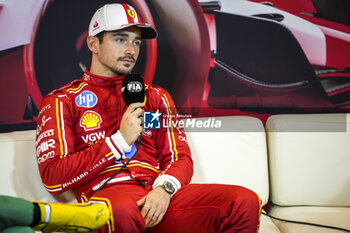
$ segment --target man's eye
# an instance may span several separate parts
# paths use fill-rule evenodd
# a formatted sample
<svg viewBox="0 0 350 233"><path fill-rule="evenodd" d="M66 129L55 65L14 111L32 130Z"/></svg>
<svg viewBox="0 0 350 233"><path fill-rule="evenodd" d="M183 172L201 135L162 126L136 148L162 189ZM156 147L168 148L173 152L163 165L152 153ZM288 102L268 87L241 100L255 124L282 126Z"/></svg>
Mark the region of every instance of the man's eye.
<svg viewBox="0 0 350 233"><path fill-rule="evenodd" d="M141 41L135 41L134 44L136 46L140 46L141 45Z"/></svg>
<svg viewBox="0 0 350 233"><path fill-rule="evenodd" d="M125 45L128 41L126 39L122 38L116 38L115 41L120 44Z"/></svg>

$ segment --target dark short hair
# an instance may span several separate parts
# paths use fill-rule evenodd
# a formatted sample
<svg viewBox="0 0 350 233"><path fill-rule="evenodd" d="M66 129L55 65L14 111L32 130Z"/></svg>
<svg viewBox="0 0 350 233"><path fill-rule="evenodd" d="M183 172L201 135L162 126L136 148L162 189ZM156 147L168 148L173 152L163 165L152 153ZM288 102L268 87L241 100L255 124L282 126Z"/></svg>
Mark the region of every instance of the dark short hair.
<svg viewBox="0 0 350 233"><path fill-rule="evenodd" d="M105 31L103 31L99 33L94 36L97 37L99 41L100 44L102 44L105 33ZM92 58L92 53L90 50L90 61Z"/></svg>
<svg viewBox="0 0 350 233"><path fill-rule="evenodd" d="M103 42L103 38L104 38L105 31L103 31L95 35L98 39L100 44Z"/></svg>

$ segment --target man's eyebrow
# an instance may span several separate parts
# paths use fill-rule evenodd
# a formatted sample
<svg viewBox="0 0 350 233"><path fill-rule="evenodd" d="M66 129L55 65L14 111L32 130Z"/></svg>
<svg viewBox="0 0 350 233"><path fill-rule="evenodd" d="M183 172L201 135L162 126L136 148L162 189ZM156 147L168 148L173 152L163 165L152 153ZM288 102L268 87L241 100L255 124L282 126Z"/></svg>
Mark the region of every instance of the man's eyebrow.
<svg viewBox="0 0 350 233"><path fill-rule="evenodd" d="M112 36L118 36L129 37L129 34L124 32L120 32L116 31L118 32L112 32ZM136 35L136 39L141 40L141 37L137 36Z"/></svg>
<svg viewBox="0 0 350 233"><path fill-rule="evenodd" d="M113 32L111 33L113 37L114 36L123 36L128 37L130 36L126 33L124 32L120 32L116 31L118 32Z"/></svg>

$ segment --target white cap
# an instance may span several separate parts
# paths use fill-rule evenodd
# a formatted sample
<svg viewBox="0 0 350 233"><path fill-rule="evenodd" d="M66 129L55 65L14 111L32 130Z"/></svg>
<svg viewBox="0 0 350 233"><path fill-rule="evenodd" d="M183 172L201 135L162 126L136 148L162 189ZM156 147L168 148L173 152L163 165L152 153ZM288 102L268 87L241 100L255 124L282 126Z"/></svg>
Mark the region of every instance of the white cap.
<svg viewBox="0 0 350 233"><path fill-rule="evenodd" d="M112 31L119 30L130 27L135 26L141 29L141 38L146 39L151 39L157 37L157 33L155 29L151 25L144 23L142 23L137 13L134 8L127 4L106 4L95 12L90 22L89 29L89 35L94 36L103 31Z"/></svg>

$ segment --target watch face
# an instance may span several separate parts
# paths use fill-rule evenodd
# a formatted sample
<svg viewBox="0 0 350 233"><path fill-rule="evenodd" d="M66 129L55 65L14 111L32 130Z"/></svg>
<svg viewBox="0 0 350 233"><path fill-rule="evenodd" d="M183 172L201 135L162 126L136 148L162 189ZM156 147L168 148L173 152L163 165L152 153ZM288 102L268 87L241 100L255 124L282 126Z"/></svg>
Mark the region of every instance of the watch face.
<svg viewBox="0 0 350 233"><path fill-rule="evenodd" d="M165 191L169 193L170 194L172 194L175 190L174 186L169 182L165 182L164 185Z"/></svg>

